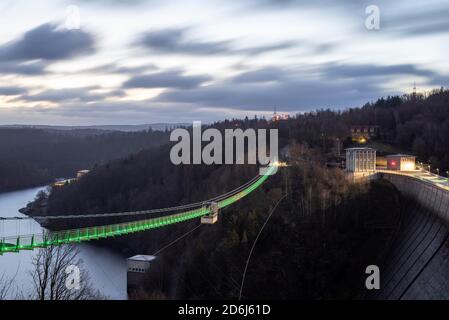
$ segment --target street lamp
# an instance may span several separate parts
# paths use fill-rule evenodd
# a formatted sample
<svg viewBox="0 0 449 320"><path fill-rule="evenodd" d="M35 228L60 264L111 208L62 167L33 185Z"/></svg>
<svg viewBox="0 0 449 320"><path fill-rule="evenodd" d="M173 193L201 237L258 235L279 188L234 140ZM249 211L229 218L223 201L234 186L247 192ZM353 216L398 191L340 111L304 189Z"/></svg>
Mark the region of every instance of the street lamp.
<svg viewBox="0 0 449 320"><path fill-rule="evenodd" d="M437 168L436 171L437 171L437 175L439 175L439 168Z"/></svg>

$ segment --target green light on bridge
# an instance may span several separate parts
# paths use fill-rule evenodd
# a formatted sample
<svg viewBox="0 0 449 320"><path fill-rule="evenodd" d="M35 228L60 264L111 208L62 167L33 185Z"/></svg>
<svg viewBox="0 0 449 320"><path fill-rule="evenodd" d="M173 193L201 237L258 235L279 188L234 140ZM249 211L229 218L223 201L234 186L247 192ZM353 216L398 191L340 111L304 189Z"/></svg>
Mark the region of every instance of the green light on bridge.
<svg viewBox="0 0 449 320"><path fill-rule="evenodd" d="M17 252L21 250L31 250L48 246L75 243L123 235L149 230L198 218L211 212L209 208L200 208L184 212L161 217L135 221L125 223L74 229L52 232L48 235L33 235L28 244L23 243L25 238L20 236L16 238L6 238L0 239L0 255L7 252ZM218 202L219 209L224 208L238 201L258 188L268 179L269 175L263 175L251 185L237 194ZM271 167L268 174L272 173L275 167ZM42 241L36 241L37 237L42 237Z"/></svg>

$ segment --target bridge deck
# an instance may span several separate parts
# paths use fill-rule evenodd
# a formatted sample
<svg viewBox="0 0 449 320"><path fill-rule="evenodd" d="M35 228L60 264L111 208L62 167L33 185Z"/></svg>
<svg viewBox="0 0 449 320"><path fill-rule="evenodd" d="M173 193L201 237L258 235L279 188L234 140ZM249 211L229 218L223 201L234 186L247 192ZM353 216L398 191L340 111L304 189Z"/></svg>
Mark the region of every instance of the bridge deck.
<svg viewBox="0 0 449 320"><path fill-rule="evenodd" d="M52 245L58 245L76 243L83 241L88 241L124 235L153 229L198 218L211 213L211 209L207 207L200 207L195 209L183 212L160 217L140 220L118 224L104 225L67 230L57 231L39 234L27 235L22 235L15 237L8 237L0 238L0 255L9 252L17 252L23 250L31 250ZM244 189L235 194L231 194L218 202L218 208L222 209L238 201L260 187L268 178L271 173L275 170L275 166L271 166L266 175L259 176L256 180Z"/></svg>

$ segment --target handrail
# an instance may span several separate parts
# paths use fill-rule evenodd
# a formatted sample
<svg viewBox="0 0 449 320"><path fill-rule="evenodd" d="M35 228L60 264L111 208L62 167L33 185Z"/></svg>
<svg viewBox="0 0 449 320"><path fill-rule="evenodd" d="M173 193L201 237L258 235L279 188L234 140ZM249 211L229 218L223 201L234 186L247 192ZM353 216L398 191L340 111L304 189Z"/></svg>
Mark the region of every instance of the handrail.
<svg viewBox="0 0 449 320"><path fill-rule="evenodd" d="M58 231L22 236L0 238L0 255L7 252L17 252L23 250L32 250L36 248L80 242L113 237L157 228L190 220L209 214L211 211L209 207L203 206L195 209L159 217L108 225L103 225ZM258 176L242 186L225 194L227 195L224 199L222 195L214 199L222 199L217 201L219 209L225 208L245 197L258 188L268 179L269 175L275 169L272 165L266 175ZM30 242L24 242L25 237L31 237ZM235 190L240 190L235 194ZM202 205L208 201L203 201Z"/></svg>

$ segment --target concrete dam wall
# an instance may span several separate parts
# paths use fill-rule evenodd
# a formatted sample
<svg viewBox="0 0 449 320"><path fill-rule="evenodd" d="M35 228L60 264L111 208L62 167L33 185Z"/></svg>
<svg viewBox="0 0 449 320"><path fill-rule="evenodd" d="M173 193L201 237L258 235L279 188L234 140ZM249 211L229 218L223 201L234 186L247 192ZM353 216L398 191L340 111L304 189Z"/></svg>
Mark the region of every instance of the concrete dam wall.
<svg viewBox="0 0 449 320"><path fill-rule="evenodd" d="M449 191L425 181L413 177L390 173L377 173L377 178L382 178L391 182L403 194L405 203L400 225L384 265L380 268L381 289L371 294L369 298L394 300L401 299L407 300L412 299L449 299Z"/></svg>

